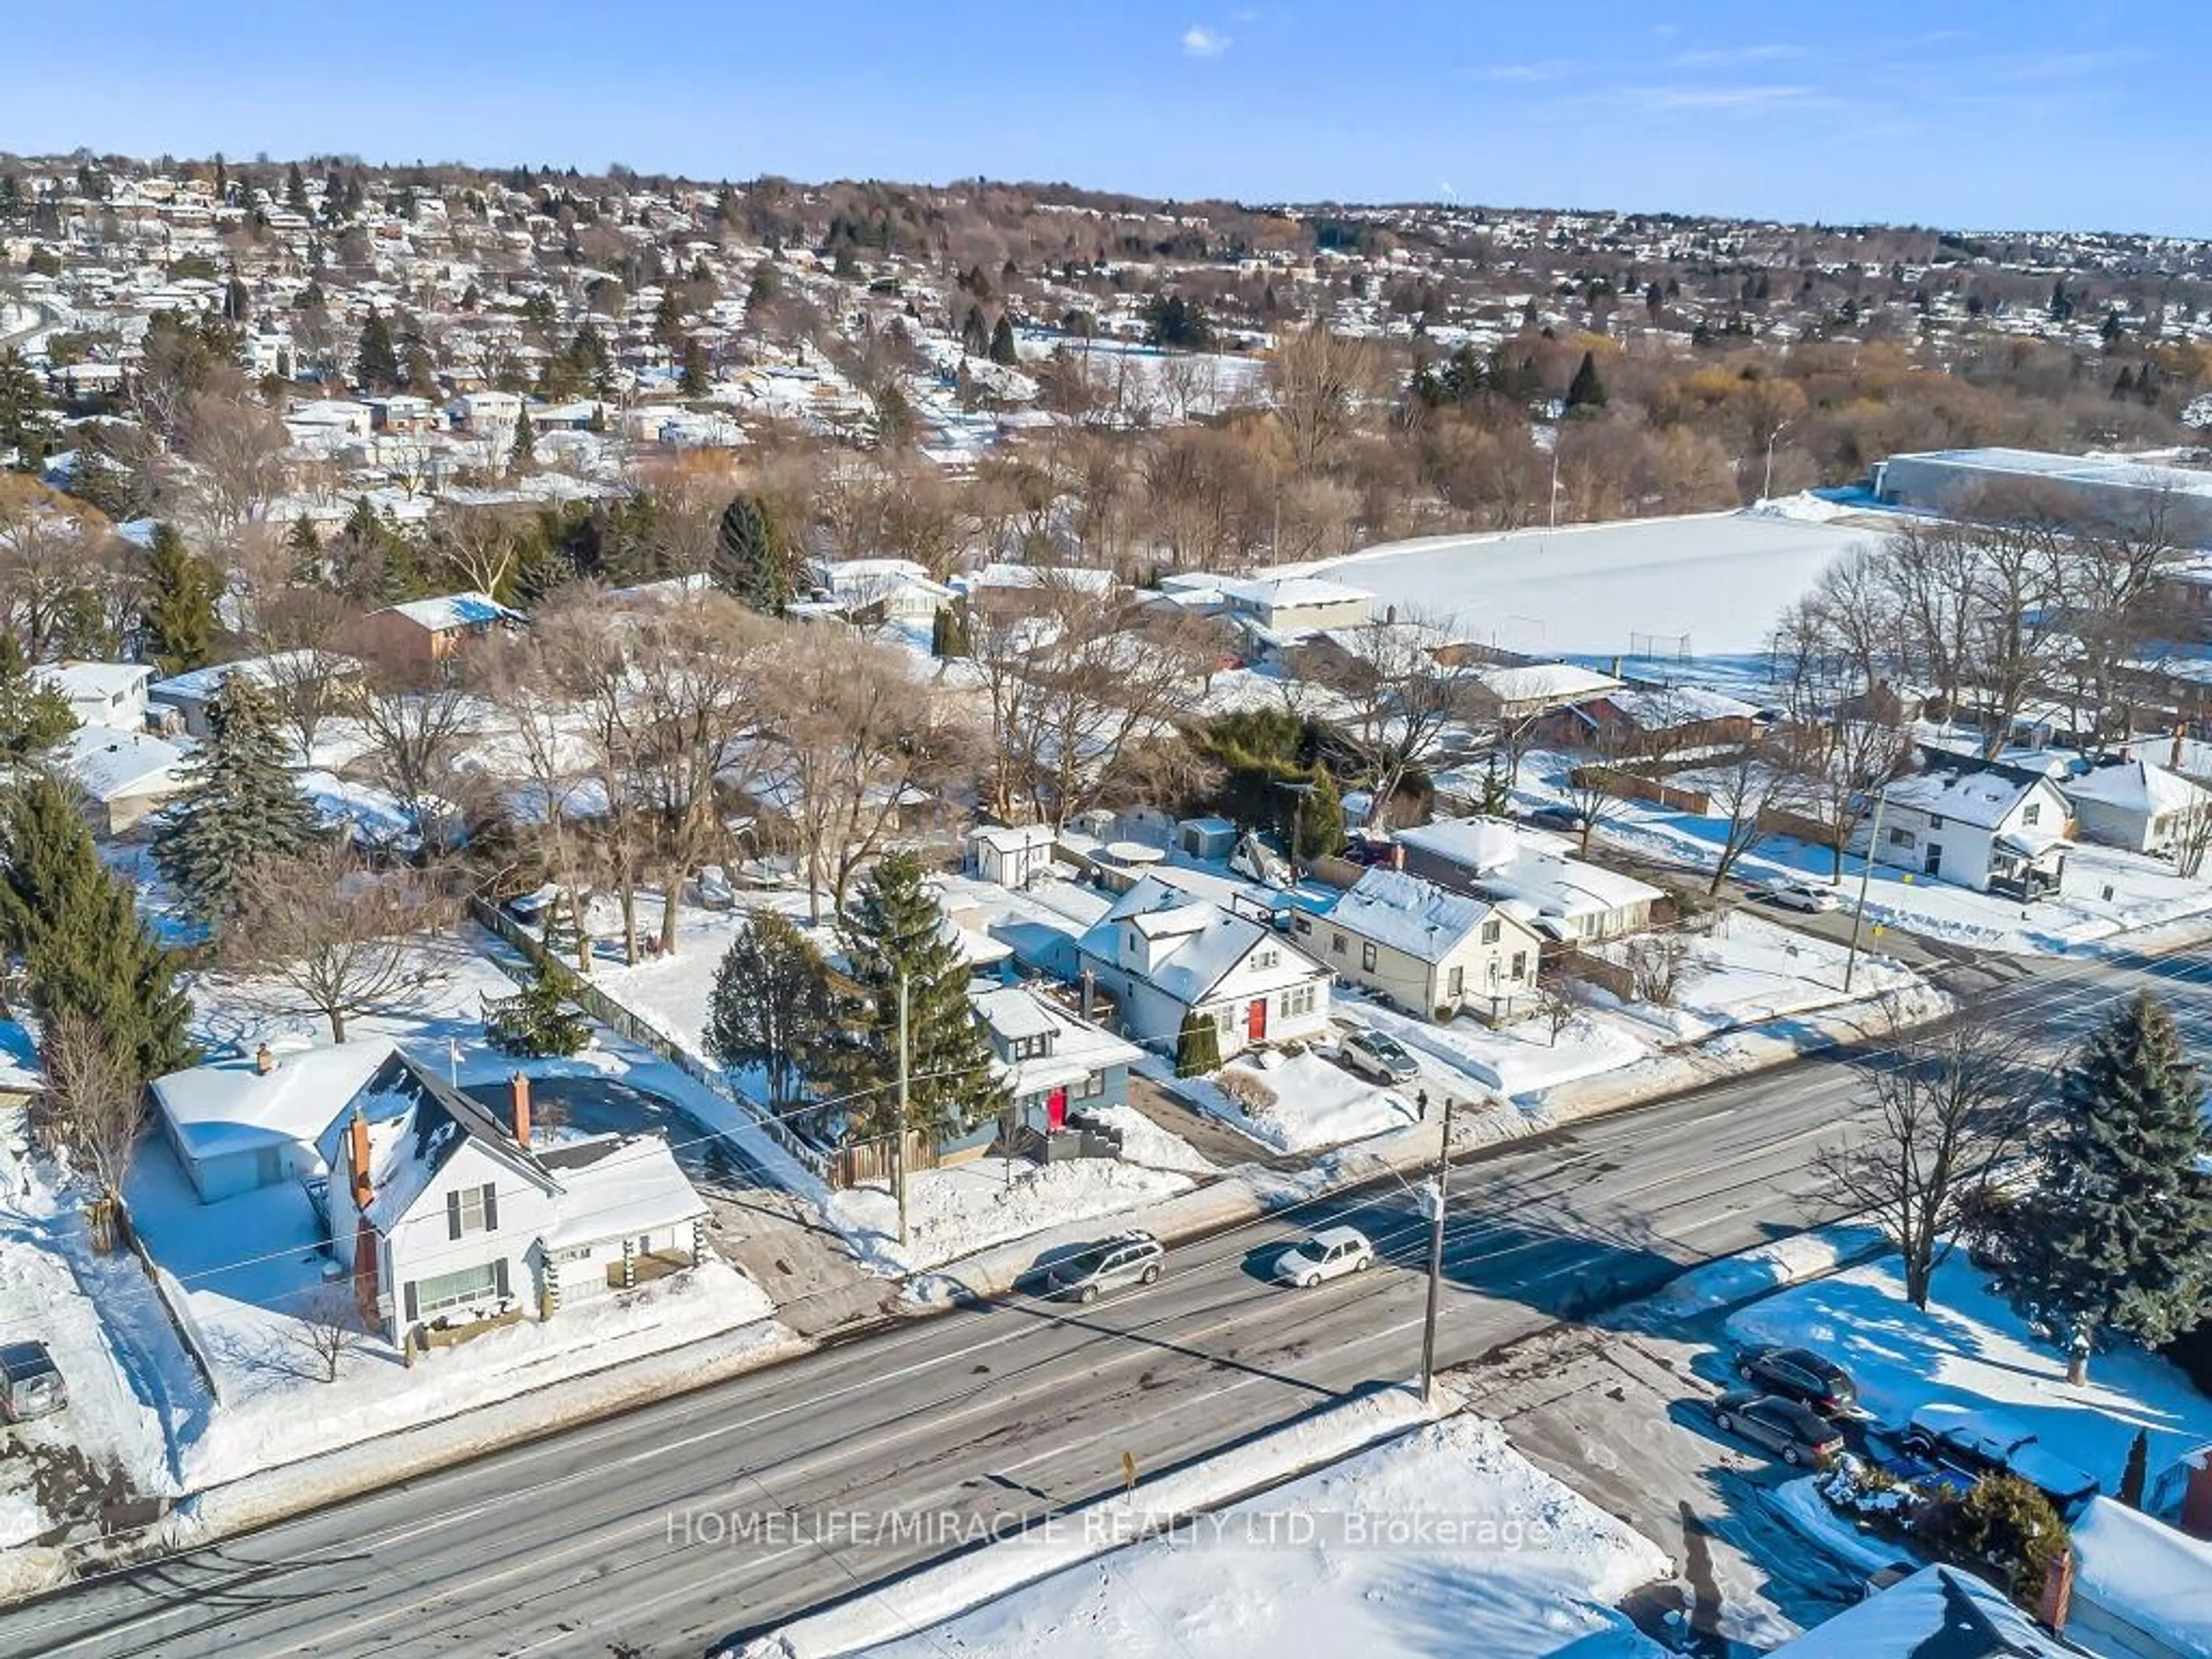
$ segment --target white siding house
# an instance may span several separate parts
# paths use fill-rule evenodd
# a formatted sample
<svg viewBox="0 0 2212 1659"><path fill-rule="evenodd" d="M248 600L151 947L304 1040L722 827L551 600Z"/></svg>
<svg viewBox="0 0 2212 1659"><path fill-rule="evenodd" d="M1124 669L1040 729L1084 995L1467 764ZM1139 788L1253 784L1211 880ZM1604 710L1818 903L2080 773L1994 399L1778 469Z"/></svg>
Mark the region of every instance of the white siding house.
<svg viewBox="0 0 2212 1659"><path fill-rule="evenodd" d="M1564 840L1495 818L1472 817L1437 822L1395 832L1405 870L1452 890L1489 900L1549 939L1586 945L1635 933L1650 927L1662 891L1649 884L1570 855Z"/></svg>
<svg viewBox="0 0 2212 1659"><path fill-rule="evenodd" d="M1424 1018L1450 1018L1468 1006L1499 1013L1534 993L1541 940L1534 928L1499 905L1395 870L1370 868L1327 915L1293 916L1293 935L1337 975L1373 990L1398 1006Z"/></svg>
<svg viewBox="0 0 2212 1659"><path fill-rule="evenodd" d="M2086 842L2160 854L2172 849L2178 837L2195 835L2201 848L2204 816L2212 810L2212 792L2163 767L2140 759L2101 765L2077 776L2058 779L2058 787L2070 805L2078 836Z"/></svg>
<svg viewBox="0 0 2212 1659"><path fill-rule="evenodd" d="M1079 958L1119 1006L1125 1027L1139 1042L1172 1047L1188 1014L1195 1012L1215 1022L1224 1060L1255 1042L1315 1036L1328 1029L1329 972L1271 929L1147 876L1137 883L1078 942Z"/></svg>
<svg viewBox="0 0 2212 1659"><path fill-rule="evenodd" d="M2051 781L2042 775L1984 769L1923 772L1891 783L1885 791L1873 855L1875 861L1978 890L2029 899L2057 888L2063 874L2069 818L2068 801ZM1863 854L1872 820L1860 830L1856 848Z"/></svg>

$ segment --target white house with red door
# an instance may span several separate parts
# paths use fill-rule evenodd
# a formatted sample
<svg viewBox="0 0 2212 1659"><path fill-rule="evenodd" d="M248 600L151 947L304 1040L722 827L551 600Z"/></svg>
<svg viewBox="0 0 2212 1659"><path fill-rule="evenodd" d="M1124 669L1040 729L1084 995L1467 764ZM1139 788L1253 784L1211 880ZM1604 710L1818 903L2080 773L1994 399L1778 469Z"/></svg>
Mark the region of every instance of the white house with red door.
<svg viewBox="0 0 2212 1659"><path fill-rule="evenodd" d="M1328 1029L1330 971L1267 927L1146 876L1124 894L1078 941L1079 959L1116 1005L1128 1035L1148 1046L1173 1047L1188 1015L1196 1013L1216 1023L1224 1060L1255 1043L1314 1037Z"/></svg>

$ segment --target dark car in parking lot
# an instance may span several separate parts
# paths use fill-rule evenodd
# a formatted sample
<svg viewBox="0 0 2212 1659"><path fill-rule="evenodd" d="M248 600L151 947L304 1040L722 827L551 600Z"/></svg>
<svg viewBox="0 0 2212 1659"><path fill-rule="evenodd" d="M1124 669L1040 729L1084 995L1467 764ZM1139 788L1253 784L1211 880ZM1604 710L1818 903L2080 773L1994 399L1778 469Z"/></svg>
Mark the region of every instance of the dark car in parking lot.
<svg viewBox="0 0 2212 1659"><path fill-rule="evenodd" d="M1580 834L1587 825L1583 814L1568 806L1553 805L1538 807L1528 813L1525 822L1536 828L1571 834Z"/></svg>
<svg viewBox="0 0 2212 1659"><path fill-rule="evenodd" d="M1739 1355L1734 1369L1744 1382L1769 1394L1798 1401L1830 1418L1854 1411L1856 1406L1856 1385L1839 1365L1805 1348L1770 1346L1747 1349Z"/></svg>
<svg viewBox="0 0 2212 1659"><path fill-rule="evenodd" d="M1711 1409L1716 1425L1772 1451L1789 1465L1825 1467L1844 1450L1843 1437L1832 1424L1798 1401L1750 1390L1741 1390L1724 1395L1713 1402Z"/></svg>

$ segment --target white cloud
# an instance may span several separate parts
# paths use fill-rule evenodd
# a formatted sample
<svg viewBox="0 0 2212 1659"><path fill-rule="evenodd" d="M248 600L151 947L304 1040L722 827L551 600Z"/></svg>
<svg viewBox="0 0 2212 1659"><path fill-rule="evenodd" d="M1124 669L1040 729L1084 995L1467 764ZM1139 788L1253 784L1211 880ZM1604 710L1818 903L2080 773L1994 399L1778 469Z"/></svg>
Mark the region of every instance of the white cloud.
<svg viewBox="0 0 2212 1659"><path fill-rule="evenodd" d="M1669 67L1677 69L1726 67L1735 65L1794 60L1808 55L1804 46L1783 43L1769 43L1733 47L1692 51L1679 53L1669 61Z"/></svg>
<svg viewBox="0 0 2212 1659"><path fill-rule="evenodd" d="M1226 52L1231 44L1231 37L1202 24L1194 23L1186 29L1182 37L1182 51L1186 56L1196 58L1211 58L1218 57Z"/></svg>
<svg viewBox="0 0 2212 1659"><path fill-rule="evenodd" d="M1584 65L1565 58L1499 64L1486 66L1480 71L1484 78L1495 82L1524 84L1534 84L1556 80L1581 72Z"/></svg>

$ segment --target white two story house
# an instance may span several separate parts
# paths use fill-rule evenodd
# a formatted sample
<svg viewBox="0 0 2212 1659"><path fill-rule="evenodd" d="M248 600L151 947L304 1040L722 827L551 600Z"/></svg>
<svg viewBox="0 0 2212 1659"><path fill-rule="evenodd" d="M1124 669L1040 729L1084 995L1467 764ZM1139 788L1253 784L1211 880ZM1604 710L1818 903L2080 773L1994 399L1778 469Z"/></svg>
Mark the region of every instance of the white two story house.
<svg viewBox="0 0 2212 1659"><path fill-rule="evenodd" d="M1968 888L2028 900L2057 890L2063 878L2069 814L2066 799L2049 777L2012 769L1931 770L1898 780L1887 787L1872 854L1875 861ZM1854 850L1864 854L1872 821L1860 831Z"/></svg>
<svg viewBox="0 0 2212 1659"><path fill-rule="evenodd" d="M532 1143L527 1079L516 1075L505 1116L453 1089L394 1049L321 1140L329 1174L326 1206L331 1253L350 1269L364 1320L398 1344L438 1323L464 1327L511 1315L548 1318L562 1306L696 1265L703 1256L706 1209L659 1136L595 1135L541 1147Z"/></svg>
<svg viewBox="0 0 2212 1659"><path fill-rule="evenodd" d="M1115 1002L1129 1035L1146 1045L1172 1046L1191 1012L1215 1021L1224 1060L1256 1042L1313 1037L1328 1030L1330 972L1271 928L1147 876L1136 882L1078 941L1078 958Z"/></svg>

